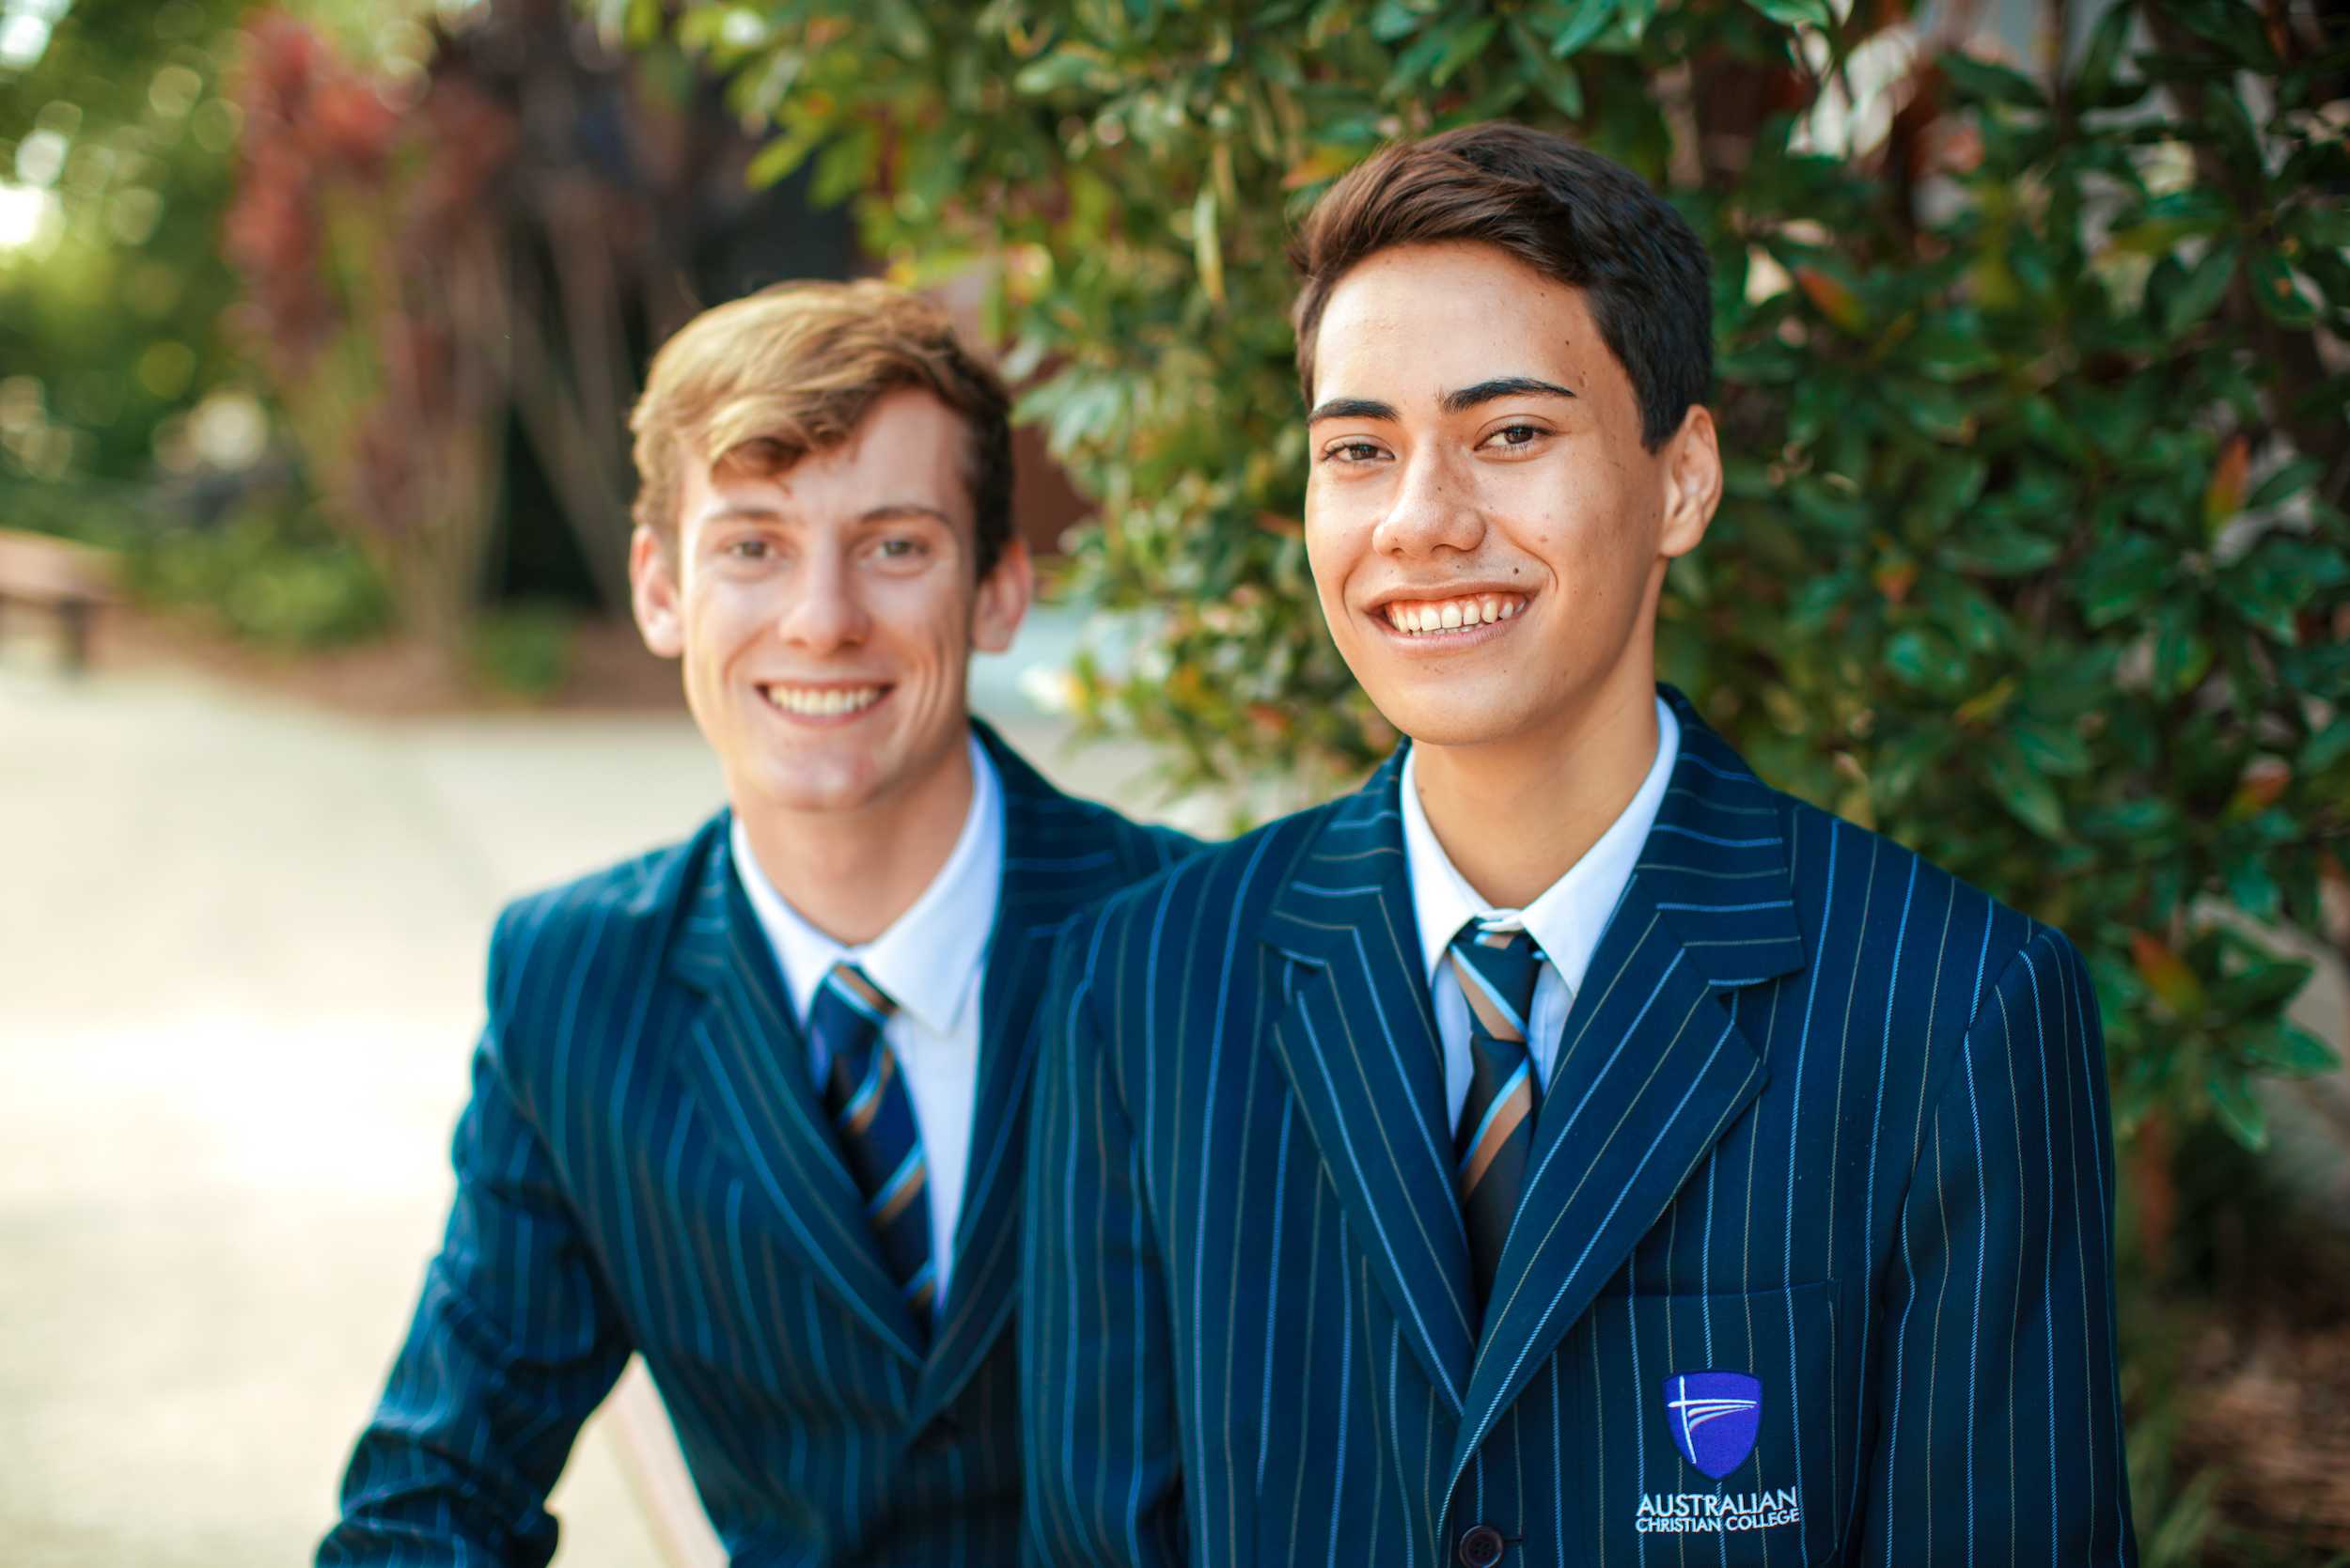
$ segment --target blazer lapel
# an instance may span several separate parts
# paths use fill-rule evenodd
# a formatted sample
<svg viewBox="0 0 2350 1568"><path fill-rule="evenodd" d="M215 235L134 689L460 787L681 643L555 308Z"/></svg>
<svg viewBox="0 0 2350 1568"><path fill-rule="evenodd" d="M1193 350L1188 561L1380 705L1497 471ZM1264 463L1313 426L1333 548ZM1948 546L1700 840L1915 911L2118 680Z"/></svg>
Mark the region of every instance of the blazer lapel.
<svg viewBox="0 0 2350 1568"><path fill-rule="evenodd" d="M916 1427L950 1402L979 1366L1014 1312L1021 1259L1021 1201L1026 1148L1026 1094L1035 1058L1035 1016L1047 983L1054 939L1073 914L1134 879L1117 850L1111 822L1094 808L1061 795L984 724L974 722L1004 785L1005 851L1002 884L982 980L979 1077L967 1174L944 1316L936 1325L913 1415Z"/></svg>
<svg viewBox="0 0 2350 1568"><path fill-rule="evenodd" d="M1501 1260L1476 1355L1451 1472L1456 1481L1486 1435L1767 1079L1765 1065L1737 1022L1736 990L1797 969L1804 954L1794 919L1781 806L1674 690L1665 689L1682 725L1681 749L1655 825L1570 1011L1559 1056L1541 1104L1527 1187Z"/></svg>
<svg viewBox="0 0 2350 1568"><path fill-rule="evenodd" d="M682 1044L681 1062L719 1137L781 1222L779 1227L847 1310L908 1363L918 1368L922 1359L912 1318L879 1258L859 1195L844 1167L809 1076L806 1047L772 954L736 876L724 818L671 946L670 973L708 999Z"/></svg>
<svg viewBox="0 0 2350 1568"><path fill-rule="evenodd" d="M1451 1181L1450 1132L1446 1123L1442 1061L1421 963L1397 811L1401 752L1355 793L1336 803L1283 878L1260 935L1294 961L1291 991L1274 1029L1274 1043L1313 1140L1414 1354L1454 1412L1461 1411L1474 1341L1466 1241Z"/></svg>

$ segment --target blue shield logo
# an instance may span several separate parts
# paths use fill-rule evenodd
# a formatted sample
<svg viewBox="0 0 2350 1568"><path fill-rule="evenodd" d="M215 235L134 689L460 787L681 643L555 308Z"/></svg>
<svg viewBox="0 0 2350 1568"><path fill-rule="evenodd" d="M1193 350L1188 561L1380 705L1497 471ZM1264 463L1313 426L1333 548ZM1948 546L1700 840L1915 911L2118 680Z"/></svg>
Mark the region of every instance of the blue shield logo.
<svg viewBox="0 0 2350 1568"><path fill-rule="evenodd" d="M1744 1463L1753 1450L1759 1432L1762 1385L1758 1379L1736 1372L1703 1371L1675 1373L1664 1382L1664 1399L1673 1440L1684 1460L1712 1479L1721 1480Z"/></svg>

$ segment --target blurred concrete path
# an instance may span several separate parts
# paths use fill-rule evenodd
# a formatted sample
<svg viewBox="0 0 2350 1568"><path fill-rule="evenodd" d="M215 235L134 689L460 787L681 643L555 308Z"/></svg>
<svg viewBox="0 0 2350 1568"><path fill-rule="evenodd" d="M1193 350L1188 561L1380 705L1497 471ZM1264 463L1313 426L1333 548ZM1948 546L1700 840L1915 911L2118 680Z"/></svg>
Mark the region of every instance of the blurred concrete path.
<svg viewBox="0 0 2350 1568"><path fill-rule="evenodd" d="M504 899L685 833L719 800L716 768L683 716L491 716L358 723L156 672L60 681L30 658L0 656L0 1559L12 1568L212 1568L304 1561L330 1517L338 1472L402 1329L448 1200L447 1137L464 1092L489 923ZM600 1414L556 1493L564 1568L658 1562L659 1553ZM1133 752L1068 759L1057 727L1019 703L1013 671L994 667L977 698L1030 756L1072 789L1109 796L1140 766Z"/></svg>

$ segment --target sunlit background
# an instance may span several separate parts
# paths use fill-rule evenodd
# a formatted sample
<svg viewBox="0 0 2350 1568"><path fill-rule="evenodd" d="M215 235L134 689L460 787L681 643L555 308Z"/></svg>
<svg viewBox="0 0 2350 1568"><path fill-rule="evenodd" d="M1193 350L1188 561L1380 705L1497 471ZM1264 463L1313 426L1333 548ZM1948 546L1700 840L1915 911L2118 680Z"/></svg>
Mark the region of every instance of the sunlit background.
<svg viewBox="0 0 2350 1568"><path fill-rule="evenodd" d="M645 655L621 612L631 475L623 425L648 352L697 308L778 277L882 273L937 291L979 337L1001 342L1003 301L1053 270L1042 248L870 252L841 199L867 196L871 157L807 160L779 107L818 89L759 63L790 6L555 0L0 0L0 1565L221 1565L305 1560L405 1322L450 1193L446 1143L464 1090L489 922L505 899L685 833L718 802L716 771L678 701L674 671ZM2224 1200L2147 1159L2131 1232L2164 1235L2204 1291L2132 1341L2150 1563L2324 1562L2350 1552L2350 1330L2270 1331L2248 1260L2267 1243ZM1292 801L1390 736L1355 724L1299 776L1268 767L1170 797L1140 744L1079 741L1072 712L1107 658L1204 711L1215 682L1152 649L1147 614L1101 615L1066 602L1042 607L1010 657L980 661L975 704L1067 786L1205 830ZM2028 72L2081 54L2107 6L2051 0L1872 5L1864 42L1833 61L1818 32L1794 49L1815 89L1794 109L1791 146L1822 158L1965 172L1982 157L1963 128L1911 114L1935 58L1958 46ZM569 1565L713 1560L650 1390L635 1373L590 1427L556 1497ZM2350 1086L2314 1069L2261 1100L2262 1157L2181 1136L2182 1157L2336 1221L2307 1229L2310 1278L2349 1280ZM1089 507L1030 430L1022 436L1018 526L1048 559ZM2306 1031L2340 1044L2350 1008L2337 947L2298 937L2317 974L2292 1005ZM1757 245L1742 296L1856 310L1831 275L1792 273ZM1185 193L1175 227L1219 306L1227 289L1214 205ZM1223 716L1232 733L1325 740L1340 721L1257 700ZM1391 0L1314 13L1402 40L1442 7ZM2146 138L2157 201L2193 179L2187 142ZM2096 262L2122 293L2147 289L2154 250L2114 244ZM2257 510L2240 442L2202 495ZM1139 133L1107 114L1066 131L1071 155ZM1037 413L1066 442L1104 407L1070 397ZM1212 633L1254 626L1262 593L1201 613ZM1606 3L1486 7L1551 24ZM1754 0L1771 17L1829 16L1822 0ZM871 25L904 30L905 0L874 0ZM1224 754L1168 744L1197 780ZM1278 447L1230 454L1234 470L1287 463ZM1295 532L1275 516L1245 523L1252 541ZM1282 188L1335 172L1319 149Z"/></svg>

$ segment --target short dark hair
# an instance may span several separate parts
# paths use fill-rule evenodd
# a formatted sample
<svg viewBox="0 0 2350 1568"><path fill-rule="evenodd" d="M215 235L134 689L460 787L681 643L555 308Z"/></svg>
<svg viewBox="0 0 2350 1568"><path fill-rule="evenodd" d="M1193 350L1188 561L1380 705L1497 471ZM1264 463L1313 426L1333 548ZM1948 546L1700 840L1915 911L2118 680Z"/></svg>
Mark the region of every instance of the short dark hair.
<svg viewBox="0 0 2350 1568"><path fill-rule="evenodd" d="M1298 372L1308 402L1313 397L1315 337L1328 296L1348 271L1376 253L1398 245L1469 242L1490 244L1551 278L1582 290L1604 339L1627 372L1641 411L1644 446L1654 451L1679 428L1689 406L1705 401L1712 380L1710 262L1702 244L1680 214L1631 171L1559 135L1504 122L1486 122L1385 148L1340 180L1316 204L1290 245L1302 288L1293 308Z"/></svg>

